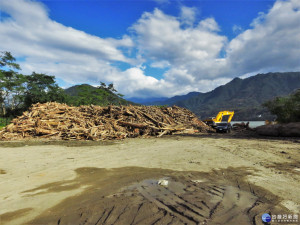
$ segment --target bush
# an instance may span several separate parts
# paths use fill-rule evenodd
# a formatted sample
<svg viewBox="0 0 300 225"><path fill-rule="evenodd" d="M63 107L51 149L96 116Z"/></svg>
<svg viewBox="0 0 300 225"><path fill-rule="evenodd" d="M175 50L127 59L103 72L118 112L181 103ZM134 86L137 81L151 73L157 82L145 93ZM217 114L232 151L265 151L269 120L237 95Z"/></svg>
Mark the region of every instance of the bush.
<svg viewBox="0 0 300 225"><path fill-rule="evenodd" d="M13 118L11 117L0 117L0 129L4 127L10 123Z"/></svg>
<svg viewBox="0 0 300 225"><path fill-rule="evenodd" d="M266 107L267 107L271 113L277 116L277 121L282 123L295 122L300 122L300 89L299 89L287 97L278 97L273 100L267 101L267 102L262 105Z"/></svg>

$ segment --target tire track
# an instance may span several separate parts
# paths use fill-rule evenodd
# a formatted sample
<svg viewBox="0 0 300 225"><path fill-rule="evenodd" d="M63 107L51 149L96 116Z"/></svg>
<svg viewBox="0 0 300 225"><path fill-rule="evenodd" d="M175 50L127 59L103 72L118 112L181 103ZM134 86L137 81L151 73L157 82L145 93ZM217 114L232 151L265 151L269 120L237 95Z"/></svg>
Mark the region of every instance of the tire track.
<svg viewBox="0 0 300 225"><path fill-rule="evenodd" d="M73 212L70 210L68 215L56 214L54 224L64 225L65 224L71 224L118 225L128 224L133 225L151 225L168 224L172 225L183 224L237 224L254 225L259 224L261 212L271 209L271 204L268 196L264 199L265 192L263 192L254 185L248 183L242 179L237 180L236 178L231 181L225 180L221 170L212 177L208 177L204 182L193 182L193 180L204 180L199 176L195 177L191 175L189 177L185 176L179 177L173 174L170 177L161 179L168 179L167 186L158 185L158 180L143 180L128 186L123 187L120 191L110 192L106 195L98 191L96 196L93 191L89 196L92 201L86 201L86 198L82 197L80 202L86 203L77 208L73 207ZM228 176L236 176L238 172L231 174L229 169ZM258 193L262 193L259 198Z"/></svg>

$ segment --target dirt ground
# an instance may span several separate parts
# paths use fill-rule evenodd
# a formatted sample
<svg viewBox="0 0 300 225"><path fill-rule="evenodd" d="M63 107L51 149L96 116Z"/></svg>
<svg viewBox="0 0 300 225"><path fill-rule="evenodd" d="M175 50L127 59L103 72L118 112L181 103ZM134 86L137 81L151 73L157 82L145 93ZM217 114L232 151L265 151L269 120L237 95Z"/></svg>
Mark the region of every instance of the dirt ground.
<svg viewBox="0 0 300 225"><path fill-rule="evenodd" d="M160 138L139 138L113 142L0 142L0 224L132 224L253 224L257 225L262 224L261 217L263 213L300 215L300 142L296 139L281 139L281 140L223 134L213 134L209 135L183 136L172 136Z"/></svg>

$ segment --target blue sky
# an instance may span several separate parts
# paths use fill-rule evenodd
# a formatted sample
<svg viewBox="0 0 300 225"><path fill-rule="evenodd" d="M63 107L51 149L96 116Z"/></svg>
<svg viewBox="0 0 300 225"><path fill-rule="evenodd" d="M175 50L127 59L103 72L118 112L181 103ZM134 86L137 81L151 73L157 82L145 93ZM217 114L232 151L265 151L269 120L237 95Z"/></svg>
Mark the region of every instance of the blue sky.
<svg viewBox="0 0 300 225"><path fill-rule="evenodd" d="M123 33L128 33L128 28L138 20L142 16L143 12L151 12L156 8L160 8L167 14L176 16L180 14L181 6L196 7L198 11L197 20L209 17L214 17L222 28L221 33L231 38L235 36L232 27L237 24L247 30L254 17L257 17L259 12L266 12L271 8L275 1L273 0L227 0L219 1L215 0L197 1L173 1L168 4L158 4L157 2L149 0L113 0L111 1L107 0L101 1L97 0L77 1L69 1L48 0L42 1L48 8L50 18L65 25L87 32L87 33L103 37L122 37Z"/></svg>
<svg viewBox="0 0 300 225"><path fill-rule="evenodd" d="M203 1L157 0L86 0L42 0L38 1L28 0L0 0L0 51L9 51L18 59L24 74L29 74L33 71L55 75L59 84L64 87L82 83L96 85L101 81L108 83L113 82L119 91L127 97L169 97L195 91L205 92L228 82L235 77L247 77L258 73L292 71L299 71L300 45L300 3L296 0L267 0L218 0Z"/></svg>

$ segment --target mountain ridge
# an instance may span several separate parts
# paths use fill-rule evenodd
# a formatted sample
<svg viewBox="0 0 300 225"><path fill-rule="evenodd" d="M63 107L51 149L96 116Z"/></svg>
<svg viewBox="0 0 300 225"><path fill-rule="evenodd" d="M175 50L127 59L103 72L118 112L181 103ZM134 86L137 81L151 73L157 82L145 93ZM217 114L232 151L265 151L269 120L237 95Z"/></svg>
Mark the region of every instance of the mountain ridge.
<svg viewBox="0 0 300 225"><path fill-rule="evenodd" d="M276 73L257 74L257 75L242 79L237 77L226 84L220 86L211 91L204 93L199 93L189 97L190 93L179 98L175 96L164 101L149 103L148 105L156 104L159 105L177 105L189 109L202 119L207 117L216 115L220 110L226 110L235 111L234 120L264 120L268 119L271 120L276 118L268 112L268 110L261 106L261 104L276 97L285 96L300 88L300 72L282 72L284 73L274 72Z"/></svg>

